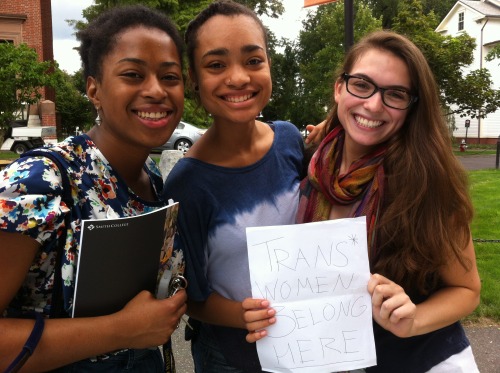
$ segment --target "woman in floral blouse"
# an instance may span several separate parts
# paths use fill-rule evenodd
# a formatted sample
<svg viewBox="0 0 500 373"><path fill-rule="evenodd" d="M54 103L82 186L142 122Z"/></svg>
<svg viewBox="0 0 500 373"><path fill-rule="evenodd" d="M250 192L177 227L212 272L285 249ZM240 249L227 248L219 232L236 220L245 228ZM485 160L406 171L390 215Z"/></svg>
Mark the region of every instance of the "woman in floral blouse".
<svg viewBox="0 0 500 373"><path fill-rule="evenodd" d="M182 71L182 42L173 24L163 15L141 6L114 8L103 14L77 35L81 42L80 52L87 84L87 95L99 114L96 124L87 134L68 138L61 143L41 149L56 160L41 155L22 157L0 173L0 280L2 284L0 295L0 371L15 371L14 367L6 368L17 358L29 357L24 366L28 370L46 371L58 368L62 371L119 371L126 366L134 371L165 372L162 356L156 346L164 344L175 329L185 309L186 296L183 290L170 299L157 300L147 291L140 292L121 311L107 316L87 318L67 318L71 313L82 219L113 218L137 215L162 207L162 178L153 161L148 157L151 149L162 144L170 137L182 115L184 95ZM62 303L59 310L53 298L54 283L62 282ZM63 252L60 267L55 265L58 246ZM25 343L30 347L26 353L21 352ZM33 316L36 312L38 317L34 328ZM62 182L67 174L70 183ZM42 335L37 345L36 335Z"/></svg>

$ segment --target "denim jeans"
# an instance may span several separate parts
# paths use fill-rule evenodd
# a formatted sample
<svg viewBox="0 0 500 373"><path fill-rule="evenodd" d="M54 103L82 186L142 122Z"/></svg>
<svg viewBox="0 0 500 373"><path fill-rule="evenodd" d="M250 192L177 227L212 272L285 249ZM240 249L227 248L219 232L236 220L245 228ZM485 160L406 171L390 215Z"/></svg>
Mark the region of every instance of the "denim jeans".
<svg viewBox="0 0 500 373"><path fill-rule="evenodd" d="M195 373L245 373L245 372L228 364L222 352L221 351L217 341L211 331L202 325L199 329L199 334L197 334L195 338L191 340L191 348L195 369ZM351 371L345 373L364 373L363 369Z"/></svg>
<svg viewBox="0 0 500 373"><path fill-rule="evenodd" d="M217 341L211 331L202 324L199 329L199 333L191 342L191 349L196 373L244 373L243 371L228 364L222 352L221 351Z"/></svg>
<svg viewBox="0 0 500 373"><path fill-rule="evenodd" d="M103 358L82 360L53 371L55 373L82 373L86 372L107 373L117 373L121 372L132 373L164 373L165 369L162 355L159 349L156 349L126 350L115 355L110 354L109 357Z"/></svg>

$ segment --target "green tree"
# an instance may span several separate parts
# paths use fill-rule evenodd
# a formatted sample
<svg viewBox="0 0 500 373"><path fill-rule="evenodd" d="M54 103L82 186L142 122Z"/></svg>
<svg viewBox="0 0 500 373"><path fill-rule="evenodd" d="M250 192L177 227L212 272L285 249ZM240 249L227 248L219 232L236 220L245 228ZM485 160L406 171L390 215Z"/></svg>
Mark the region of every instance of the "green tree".
<svg viewBox="0 0 500 373"><path fill-rule="evenodd" d="M95 4L83 10L83 16L87 22L91 21L106 9L116 6L138 4L142 4L161 11L168 15L174 21L178 27L182 35L186 29L188 24L200 11L208 6L214 0L95 0ZM281 0L235 0L238 2L252 9L259 15L266 15L273 18L279 17L285 11ZM84 29L86 22L71 20L68 22L77 30Z"/></svg>
<svg viewBox="0 0 500 373"><path fill-rule="evenodd" d="M104 11L109 8L116 6L138 4L142 4L158 10L168 15L177 26L182 36L183 35L189 23L200 11L214 1L212 0L95 0L95 4L83 10L83 16L86 21L67 20L68 24L73 27L76 31L84 29L86 25ZM185 104L183 119L198 126L208 126L210 121L206 113L192 97L188 89L186 89ZM282 4L282 0L236 0L254 10L259 15L265 15L276 18L284 12L284 8Z"/></svg>
<svg viewBox="0 0 500 373"><path fill-rule="evenodd" d="M400 0L365 0L366 4L373 10L373 15L376 17L381 19L383 28L390 28L392 25L392 19L396 16L397 12L397 5Z"/></svg>
<svg viewBox="0 0 500 373"><path fill-rule="evenodd" d="M79 130L87 130L93 125L94 117L91 104L87 97L77 88L80 84L81 72L76 72L73 76L63 71L61 73L63 78L58 83L56 87L56 110L60 118L61 124L58 136L62 138L75 133L78 127Z"/></svg>
<svg viewBox="0 0 500 373"><path fill-rule="evenodd" d="M444 36L434 31L439 22L436 15L432 12L426 15L423 12L423 6L421 0L404 0L399 3L398 14L393 23L394 30L409 37L422 51L426 57L433 72L441 92L441 101L448 115L457 113L463 117L471 117L484 116L497 110L500 105L500 92L494 89L489 71L485 69L474 70L465 75L463 70L473 62L473 52L476 47L475 39L465 34L456 37Z"/></svg>
<svg viewBox="0 0 500 373"><path fill-rule="evenodd" d="M492 61L495 59L500 59L500 44L497 44L489 51L486 57L485 56L486 61ZM499 64L500 66L500 63Z"/></svg>
<svg viewBox="0 0 500 373"><path fill-rule="evenodd" d="M300 70L300 77L297 83L298 96L296 100L300 108L291 119L300 128L309 123L316 123L324 119L326 112L331 105L333 84L335 79L334 74L344 58L344 2L339 2L320 6L315 13L310 13L303 23L303 30L300 34L297 54ZM371 8L360 2L354 2L354 38L355 42L367 33L382 27L381 20L373 17Z"/></svg>
<svg viewBox="0 0 500 373"><path fill-rule="evenodd" d="M433 11L438 21L441 22L444 18L450 11L456 3L456 0L442 0L438 1L434 0L422 0L423 8L424 13L427 14Z"/></svg>
<svg viewBox="0 0 500 373"><path fill-rule="evenodd" d="M397 15L398 11L398 6L401 0L364 0L365 3L373 9L373 15L378 18L382 17L383 27L386 28L392 28L394 19ZM422 9L424 14L429 14L432 12L438 21L441 21L448 13L456 2L456 0L422 0Z"/></svg>
<svg viewBox="0 0 500 373"><path fill-rule="evenodd" d="M4 128L11 121L15 119L25 119L23 110L30 105L38 102L42 96L41 89L45 86L54 87L58 79L58 74L54 68L56 65L49 61L39 63L36 51L25 44L20 44L18 47L10 43L0 43L0 80L2 83L0 86L0 128Z"/></svg>
<svg viewBox="0 0 500 373"><path fill-rule="evenodd" d="M263 110L263 120L273 120L277 119L290 120L294 117L294 110L297 110L296 99L297 95L297 91L296 87L299 74L299 65L296 56L296 47L294 43L286 39L276 40L274 34L270 33L269 38L271 66L271 73L273 86L273 90L270 102Z"/></svg>

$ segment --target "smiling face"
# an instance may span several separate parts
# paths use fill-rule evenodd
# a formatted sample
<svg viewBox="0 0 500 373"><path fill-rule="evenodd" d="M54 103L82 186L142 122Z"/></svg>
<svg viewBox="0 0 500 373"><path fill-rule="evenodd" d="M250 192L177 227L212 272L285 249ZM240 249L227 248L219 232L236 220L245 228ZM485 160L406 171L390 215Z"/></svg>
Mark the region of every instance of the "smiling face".
<svg viewBox="0 0 500 373"><path fill-rule="evenodd" d="M139 27L126 30L118 35L112 51L105 56L102 62L102 77L99 81L89 76L87 83L87 92L94 105L98 107L101 120L99 131L106 141L116 142L129 147L152 148L166 142L181 119L184 102L184 90L180 58L175 45L171 38L163 30Z"/></svg>
<svg viewBox="0 0 500 373"><path fill-rule="evenodd" d="M223 121L237 123L254 121L256 117L269 101L272 90L272 85L270 71L270 65L266 52L264 36L260 27L253 19L245 15L231 16L217 15L208 20L199 30L197 34L197 44L194 55L194 71L190 71L191 77L194 82L199 88L200 99L203 106L213 117L215 123Z"/></svg>
<svg viewBox="0 0 500 373"><path fill-rule="evenodd" d="M355 158L359 157L370 152L376 146L388 140L401 129L405 121L408 110L400 110L389 107L383 103L381 93L377 92L371 97L364 99L356 97L347 92L345 81L337 81L335 85L335 100L338 105L338 117L345 131L345 138L346 150L352 152ZM360 56L354 65L351 71L347 71L348 74L365 78L382 88L398 88L411 92L411 82L408 68L403 60L388 51L377 49L370 49Z"/></svg>

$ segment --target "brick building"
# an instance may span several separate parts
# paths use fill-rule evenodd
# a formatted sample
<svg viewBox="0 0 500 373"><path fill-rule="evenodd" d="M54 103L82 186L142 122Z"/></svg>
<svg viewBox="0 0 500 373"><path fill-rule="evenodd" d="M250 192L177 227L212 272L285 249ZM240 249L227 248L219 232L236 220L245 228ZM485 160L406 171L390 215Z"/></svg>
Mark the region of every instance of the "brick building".
<svg viewBox="0 0 500 373"><path fill-rule="evenodd" d="M51 0L0 0L0 42L10 42L16 45L24 43L36 50L40 61L44 61L53 60L53 42L52 23ZM30 122L33 118L37 124L56 126L55 107L55 93L53 89L46 87L42 89L42 100L38 106L30 108Z"/></svg>

